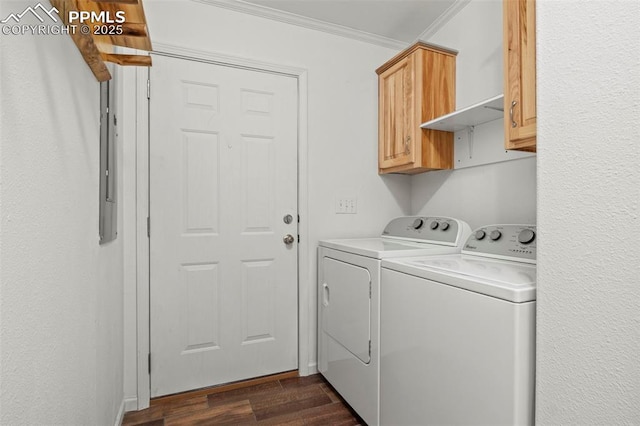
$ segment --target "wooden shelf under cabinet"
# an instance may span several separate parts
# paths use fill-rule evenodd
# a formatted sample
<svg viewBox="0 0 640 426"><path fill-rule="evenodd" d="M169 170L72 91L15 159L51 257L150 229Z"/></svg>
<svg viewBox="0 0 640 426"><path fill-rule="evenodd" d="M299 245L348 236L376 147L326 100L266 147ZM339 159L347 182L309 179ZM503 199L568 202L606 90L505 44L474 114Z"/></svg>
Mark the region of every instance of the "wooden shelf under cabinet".
<svg viewBox="0 0 640 426"><path fill-rule="evenodd" d="M379 174L396 173L413 174L427 171L453 168L453 133L419 128L422 123L452 112L455 108L455 64L456 52L418 42L399 54L376 70L379 77Z"/></svg>

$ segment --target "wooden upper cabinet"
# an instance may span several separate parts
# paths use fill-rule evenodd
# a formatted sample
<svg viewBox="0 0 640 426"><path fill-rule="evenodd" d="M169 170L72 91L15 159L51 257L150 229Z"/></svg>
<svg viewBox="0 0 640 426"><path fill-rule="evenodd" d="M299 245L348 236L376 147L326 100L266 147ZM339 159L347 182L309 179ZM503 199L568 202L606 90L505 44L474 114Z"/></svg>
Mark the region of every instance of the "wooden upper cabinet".
<svg viewBox="0 0 640 426"><path fill-rule="evenodd" d="M505 148L536 152L536 75L535 0L503 0L504 64L504 100L505 122Z"/></svg>
<svg viewBox="0 0 640 426"><path fill-rule="evenodd" d="M440 169L449 169L453 167L453 133L420 129L422 123L455 110L455 59L456 53L422 43L417 43L395 57L376 70L379 77L379 173L402 173L411 174Z"/></svg>

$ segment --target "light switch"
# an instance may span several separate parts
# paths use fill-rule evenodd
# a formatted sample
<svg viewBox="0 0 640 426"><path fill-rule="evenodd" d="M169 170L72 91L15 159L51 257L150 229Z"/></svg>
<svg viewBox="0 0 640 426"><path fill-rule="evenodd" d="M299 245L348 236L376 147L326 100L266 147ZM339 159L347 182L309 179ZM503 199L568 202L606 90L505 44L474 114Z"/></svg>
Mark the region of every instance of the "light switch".
<svg viewBox="0 0 640 426"><path fill-rule="evenodd" d="M335 211L336 214L357 214L357 197L346 197L344 198L336 198Z"/></svg>

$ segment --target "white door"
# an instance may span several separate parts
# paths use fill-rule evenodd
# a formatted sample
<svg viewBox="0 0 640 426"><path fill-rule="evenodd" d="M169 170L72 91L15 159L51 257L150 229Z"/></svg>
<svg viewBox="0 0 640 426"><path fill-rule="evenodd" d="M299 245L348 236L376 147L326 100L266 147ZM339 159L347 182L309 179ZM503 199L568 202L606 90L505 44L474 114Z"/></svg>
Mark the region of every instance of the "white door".
<svg viewBox="0 0 640 426"><path fill-rule="evenodd" d="M297 369L297 80L292 77L154 55L150 76L150 295L151 397ZM287 245L283 239L289 233L295 240Z"/></svg>

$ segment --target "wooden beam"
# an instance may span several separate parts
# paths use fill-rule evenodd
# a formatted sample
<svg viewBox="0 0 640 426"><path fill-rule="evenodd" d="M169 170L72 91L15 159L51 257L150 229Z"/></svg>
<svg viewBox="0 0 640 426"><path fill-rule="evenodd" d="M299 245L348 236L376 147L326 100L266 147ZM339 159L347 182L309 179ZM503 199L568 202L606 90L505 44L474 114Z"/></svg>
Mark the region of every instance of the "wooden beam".
<svg viewBox="0 0 640 426"><path fill-rule="evenodd" d="M146 24L142 23L132 23L126 22L120 25L123 31L122 36L131 37L148 37L148 33Z"/></svg>
<svg viewBox="0 0 640 426"><path fill-rule="evenodd" d="M134 4L122 3L98 3L93 0L73 0L76 1L80 10L92 11L98 13L102 11L108 12L111 16L115 16L117 12L124 12L125 22L119 25L123 31L121 35L112 34L108 35L94 35L94 40L101 45L109 44L141 50L150 51L152 50L151 42L149 36L142 2Z"/></svg>
<svg viewBox="0 0 640 426"><path fill-rule="evenodd" d="M142 23L146 24L146 19L142 3L117 3L107 2L99 3L92 0L72 0L78 4L78 10L80 10L99 13L103 11L105 12L109 12L110 16L115 17L117 12L124 12L125 22L128 23Z"/></svg>
<svg viewBox="0 0 640 426"><path fill-rule="evenodd" d="M128 4L132 4L136 5L138 4L138 0L91 0L97 3L115 3Z"/></svg>
<svg viewBox="0 0 640 426"><path fill-rule="evenodd" d="M150 56L140 55L117 54L107 53L101 53L101 56L104 61L115 63L119 65L126 66L152 66L152 60Z"/></svg>
<svg viewBox="0 0 640 426"><path fill-rule="evenodd" d="M85 61L93 73L97 80L101 82L109 80L112 78L91 35L83 34L79 31L74 32L76 33L70 35L83 57ZM77 9L75 0L50 0L52 5L58 9L60 18L68 26L68 11Z"/></svg>
<svg viewBox="0 0 640 426"><path fill-rule="evenodd" d="M77 31L69 34L98 81L105 81L112 78L104 62L108 61L121 65L144 66L151 66L151 56L137 55L114 55L114 46L121 46L140 50L151 51L152 48L143 7L142 0L50 0L51 4L58 9L59 16L65 25L69 25L69 11L80 11L95 12L95 16L100 16L106 11L110 17L123 15L125 21L115 24L122 30L122 34L116 35L83 34L77 22L72 22ZM95 24L87 23L90 33Z"/></svg>
<svg viewBox="0 0 640 426"><path fill-rule="evenodd" d="M102 47L106 45L127 47L139 50L151 51L150 44L148 38L138 37L112 36L94 36L93 38L101 51L108 51Z"/></svg>

